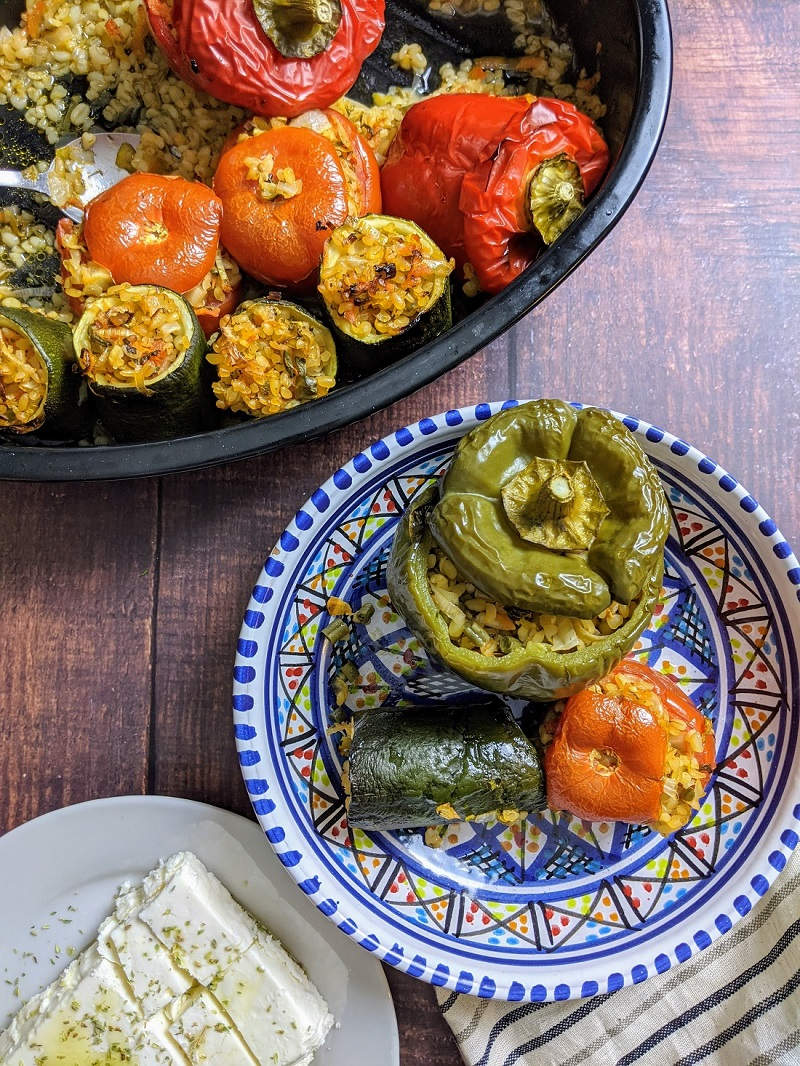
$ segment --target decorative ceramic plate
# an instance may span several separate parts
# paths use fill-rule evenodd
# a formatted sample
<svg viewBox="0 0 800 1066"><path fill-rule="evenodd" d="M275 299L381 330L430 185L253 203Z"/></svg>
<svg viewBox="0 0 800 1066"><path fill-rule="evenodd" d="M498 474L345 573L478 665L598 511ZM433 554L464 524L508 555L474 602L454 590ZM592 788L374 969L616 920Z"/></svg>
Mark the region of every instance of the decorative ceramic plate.
<svg viewBox="0 0 800 1066"><path fill-rule="evenodd" d="M396 521L411 497L444 468L459 437L502 406L482 404L421 420L360 452L311 496L279 539L254 588L238 644L233 703L239 758L253 807L278 856L300 887L337 926L383 960L431 983L486 997L539 1000L587 996L646 979L689 958L731 928L779 874L800 832L800 774L797 766L800 567L774 522L742 487L716 463L672 435L631 417L623 419L652 458L662 478L672 512L662 602L632 654L679 679L714 723L718 762L701 809L688 827L667 840L642 826L582 822L565 814L532 814L523 825L467 823L449 827L442 849L426 848L420 830L370 834L347 826L336 735L329 735L330 684L344 654L359 665L358 691L347 701L354 709L459 696L465 685L433 667L386 598L386 564ZM321 636L330 595L377 608L367 626L358 625L351 646L332 645Z"/></svg>
<svg viewBox="0 0 800 1066"><path fill-rule="evenodd" d="M100 922L113 910L114 893L123 881L141 879L159 860L183 849L193 851L223 882L233 895L275 934L302 965L325 998L337 1023L314 1059L314 1066L351 1066L356 1045L365 1057L359 1061L399 1066L398 1037L393 1005L384 975L378 963L353 947L296 894L291 883L263 843L263 833L254 822L232 813L197 802L160 796L127 796L81 803L41 816L0 838L0 1015L0 1032L25 1001L57 977L71 959L94 939Z"/></svg>

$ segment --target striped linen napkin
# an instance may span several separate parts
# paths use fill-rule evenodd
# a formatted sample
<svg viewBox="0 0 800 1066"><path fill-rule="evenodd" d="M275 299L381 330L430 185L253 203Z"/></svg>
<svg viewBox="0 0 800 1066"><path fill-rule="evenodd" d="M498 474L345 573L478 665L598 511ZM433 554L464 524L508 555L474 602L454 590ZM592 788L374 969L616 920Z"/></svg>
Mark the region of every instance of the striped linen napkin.
<svg viewBox="0 0 800 1066"><path fill-rule="evenodd" d="M800 848L794 852L776 885L731 931L688 962L636 985L583 1000L552 1003L511 1003L483 999L437 989L439 1005L458 1042L464 1061L470 1066L609 1066L695 1066L766 1066L773 1063L800 1064Z"/></svg>

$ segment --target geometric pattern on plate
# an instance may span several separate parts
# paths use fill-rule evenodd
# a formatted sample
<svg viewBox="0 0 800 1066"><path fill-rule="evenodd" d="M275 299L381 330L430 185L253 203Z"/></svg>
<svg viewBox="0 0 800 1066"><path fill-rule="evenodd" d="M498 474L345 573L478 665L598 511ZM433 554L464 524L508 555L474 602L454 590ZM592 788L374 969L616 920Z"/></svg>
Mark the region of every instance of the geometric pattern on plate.
<svg viewBox="0 0 800 1066"><path fill-rule="evenodd" d="M274 739L275 771L288 804L315 852L366 908L425 945L470 944L469 960L479 972L501 957L504 968L534 957L578 962L612 957L647 942L660 931L693 918L752 851L780 799L796 726L789 713L788 693L796 663L771 579L747 535L714 498L687 476L689 446L668 437L668 448L652 449L668 434L628 421L648 441L668 496L672 518L661 602L632 654L677 680L714 722L718 762L700 809L690 824L667 841L644 826L583 822L565 814L539 813L512 828L489 820L448 826L442 849L425 848L420 831L368 833L347 826L336 737L330 737L331 679L345 658L357 664L359 679L347 702L352 710L470 697L464 682L433 664L387 601L385 575L392 530L409 500L445 466L456 441L447 431L389 459L389 437L377 476L355 490L349 465L320 490L327 499L339 490L335 515L323 514L312 539L302 519L286 532L266 565L266 579L248 613L261 615L257 626L243 627L233 707L247 712L252 687L246 682L264 633L256 633L267 616L256 607L280 591L279 603L267 611L274 665L265 672L268 738ZM318 633L330 620L324 607L330 595L376 608L369 623L356 625L349 641L330 646ZM270 785L256 770L252 798L270 837L275 800L258 798ZM732 923L722 912L714 930L699 929L693 939L698 950ZM238 732L242 766L257 765L258 747ZM682 940L673 956L660 952L650 964L662 969L692 952ZM415 972L397 945L379 945L385 958ZM558 995L591 994L597 981L558 986ZM749 909L749 898L740 892L732 902L734 914ZM536 986L534 998L557 995L553 984ZM738 487L728 475L716 475L724 493ZM446 964L437 983L458 985ZM751 886L758 895L771 878L761 873ZM424 976L437 977L432 963L422 954ZM700 456L696 468L702 473L716 465ZM762 535L775 533L774 523L762 518ZM317 895L319 877L308 879L307 892ZM635 964L627 980L641 979L642 964ZM494 977L482 982L483 994L493 994ZM772 852L772 877L783 858ZM612 970L611 985L627 979ZM745 514L751 499L741 492ZM317 900L324 911L331 900Z"/></svg>

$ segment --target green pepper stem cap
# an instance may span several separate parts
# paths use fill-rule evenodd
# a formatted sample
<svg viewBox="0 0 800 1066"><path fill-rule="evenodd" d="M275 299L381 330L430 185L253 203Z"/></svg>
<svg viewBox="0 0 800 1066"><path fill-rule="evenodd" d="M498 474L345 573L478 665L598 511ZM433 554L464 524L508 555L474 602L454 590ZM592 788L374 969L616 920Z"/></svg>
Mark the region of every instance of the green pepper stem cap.
<svg viewBox="0 0 800 1066"><path fill-rule="evenodd" d="M253 9L263 31L282 56L289 58L311 58L321 53L329 46L339 27L342 17L341 0L253 0Z"/></svg>
<svg viewBox="0 0 800 1066"><path fill-rule="evenodd" d="M580 168L564 153L542 161L529 179L527 202L531 224L538 232L545 244L552 244L582 212L584 207L584 191Z"/></svg>
<svg viewBox="0 0 800 1066"><path fill-rule="evenodd" d="M585 550L591 546L601 522L609 513L599 489L586 463L537 457L501 488L503 505L506 514L521 538L536 545L558 551Z"/></svg>

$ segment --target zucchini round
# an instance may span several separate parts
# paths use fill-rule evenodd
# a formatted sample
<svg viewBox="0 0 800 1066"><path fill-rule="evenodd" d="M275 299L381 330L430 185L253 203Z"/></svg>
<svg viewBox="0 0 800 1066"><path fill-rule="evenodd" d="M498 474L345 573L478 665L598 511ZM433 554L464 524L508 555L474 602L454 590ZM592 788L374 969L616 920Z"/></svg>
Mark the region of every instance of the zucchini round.
<svg viewBox="0 0 800 1066"><path fill-rule="evenodd" d="M78 362L96 399L98 413L107 431L119 441L138 442L185 435L203 428L209 405L208 393L202 378L206 344L204 335L193 309L184 297L161 286L123 284L113 288L90 304L75 327L74 342Z"/></svg>
<svg viewBox="0 0 800 1066"><path fill-rule="evenodd" d="M87 389L76 369L72 333L66 324L27 309L4 307L0 309L0 431L17 436L40 431L42 436L58 439L79 439L89 431L91 416Z"/></svg>
<svg viewBox="0 0 800 1066"><path fill-rule="evenodd" d="M383 215L367 215L336 227L324 245L319 288L340 347L357 370L374 369L407 354L446 331L452 323L451 299L449 277L455 265L422 229L411 221Z"/></svg>
<svg viewBox="0 0 800 1066"><path fill-rule="evenodd" d="M525 812L544 809L546 802L542 764L538 749L529 741L503 702L495 700L477 705L410 709L382 708L369 711L357 720L349 753L348 781L348 821L351 826L379 830L439 825L495 812L500 820L514 822Z"/></svg>
<svg viewBox="0 0 800 1066"><path fill-rule="evenodd" d="M223 319L218 333L212 338L207 360L214 370L215 378L212 388L218 408L252 417L266 417L327 394L335 385L337 366L336 348L331 333L324 325L298 305L285 300L263 298L244 302L230 315Z"/></svg>

